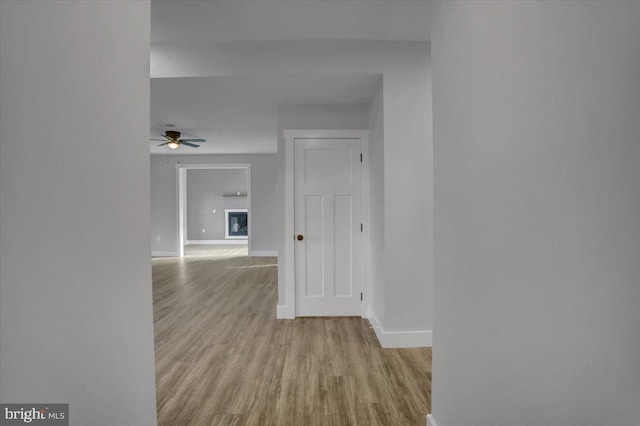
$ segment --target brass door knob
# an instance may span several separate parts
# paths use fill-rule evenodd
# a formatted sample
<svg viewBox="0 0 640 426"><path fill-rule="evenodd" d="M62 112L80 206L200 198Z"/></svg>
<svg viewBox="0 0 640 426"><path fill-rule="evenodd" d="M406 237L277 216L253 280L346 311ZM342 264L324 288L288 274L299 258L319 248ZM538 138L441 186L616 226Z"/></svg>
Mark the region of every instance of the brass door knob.
<svg viewBox="0 0 640 426"><path fill-rule="evenodd" d="M298 241L302 241L304 238L302 234L298 234L296 238L297 238Z"/></svg>

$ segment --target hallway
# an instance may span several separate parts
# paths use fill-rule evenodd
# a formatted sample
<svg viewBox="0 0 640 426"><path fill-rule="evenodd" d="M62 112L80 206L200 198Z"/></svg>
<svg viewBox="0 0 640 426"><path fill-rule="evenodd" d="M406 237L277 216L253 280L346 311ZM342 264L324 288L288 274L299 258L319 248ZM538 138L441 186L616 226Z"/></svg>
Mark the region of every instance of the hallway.
<svg viewBox="0 0 640 426"><path fill-rule="evenodd" d="M275 426L326 425L346 426L351 425L381 426L424 425L424 416L430 409L431 349L381 349L367 320L358 318L302 318L294 320L275 320L277 274L276 257L249 258L229 247L223 248L209 257L202 257L202 250L188 250L185 258L161 258L153 260L154 311L157 395L159 425L173 426L192 425L271 425Z"/></svg>

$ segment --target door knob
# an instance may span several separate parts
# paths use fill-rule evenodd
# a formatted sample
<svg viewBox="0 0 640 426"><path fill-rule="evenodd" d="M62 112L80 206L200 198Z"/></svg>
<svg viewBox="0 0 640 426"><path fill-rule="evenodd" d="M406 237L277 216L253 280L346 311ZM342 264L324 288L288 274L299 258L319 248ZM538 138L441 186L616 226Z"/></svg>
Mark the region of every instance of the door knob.
<svg viewBox="0 0 640 426"><path fill-rule="evenodd" d="M298 234L296 238L297 238L298 241L302 241L304 238L302 234Z"/></svg>

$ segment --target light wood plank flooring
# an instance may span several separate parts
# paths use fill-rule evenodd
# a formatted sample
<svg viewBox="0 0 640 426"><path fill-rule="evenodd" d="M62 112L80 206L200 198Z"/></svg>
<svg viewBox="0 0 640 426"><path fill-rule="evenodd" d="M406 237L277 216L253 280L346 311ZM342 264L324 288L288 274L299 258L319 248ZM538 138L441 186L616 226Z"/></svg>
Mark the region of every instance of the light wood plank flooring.
<svg viewBox="0 0 640 426"><path fill-rule="evenodd" d="M153 275L158 417L160 426L206 425L305 426L374 426L424 426L425 413L430 412L431 349L381 349L367 320L359 318L302 318L294 320L276 320L277 280L276 257L247 258L238 246L215 248L187 246L186 258L158 258L153 260Z"/></svg>

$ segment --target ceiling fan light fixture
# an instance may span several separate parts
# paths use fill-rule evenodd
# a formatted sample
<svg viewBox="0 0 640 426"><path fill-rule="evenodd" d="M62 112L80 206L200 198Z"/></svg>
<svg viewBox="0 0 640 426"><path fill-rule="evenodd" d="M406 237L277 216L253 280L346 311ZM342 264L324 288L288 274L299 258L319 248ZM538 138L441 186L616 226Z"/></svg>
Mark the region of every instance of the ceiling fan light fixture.
<svg viewBox="0 0 640 426"><path fill-rule="evenodd" d="M162 135L163 139L157 139L151 138L152 141L163 141L163 143L157 146L166 146L172 150L176 150L180 145L184 145L188 147L194 148L198 148L200 147L199 143L203 143L207 141L200 138L184 139L180 139L181 135L181 132L174 130L168 130Z"/></svg>

